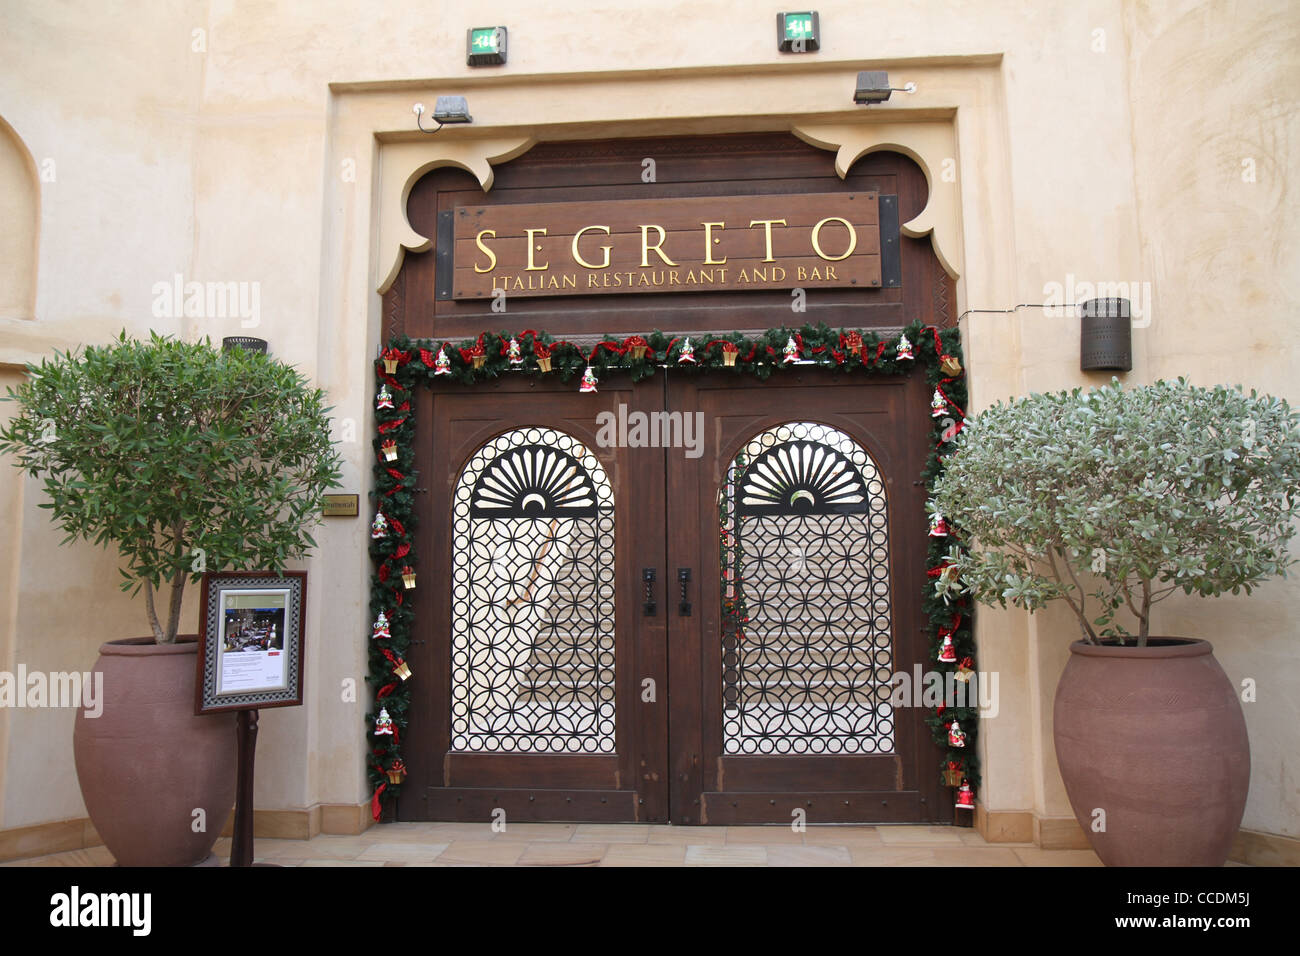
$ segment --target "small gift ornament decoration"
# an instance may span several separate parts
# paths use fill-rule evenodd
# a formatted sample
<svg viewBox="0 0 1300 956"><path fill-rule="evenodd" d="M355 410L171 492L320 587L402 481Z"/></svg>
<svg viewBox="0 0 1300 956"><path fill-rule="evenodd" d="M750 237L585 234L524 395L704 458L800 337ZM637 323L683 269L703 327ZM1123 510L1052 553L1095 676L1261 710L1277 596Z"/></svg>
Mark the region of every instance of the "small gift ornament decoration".
<svg viewBox="0 0 1300 956"><path fill-rule="evenodd" d="M551 348L539 342L535 341L533 345L533 351L538 363L539 370L543 373L551 372L552 352Z"/></svg>
<svg viewBox="0 0 1300 956"><path fill-rule="evenodd" d="M393 672L400 679L404 681L409 679L412 675L412 671L410 670L409 666L405 660L399 658L396 663Z"/></svg>
<svg viewBox="0 0 1300 956"><path fill-rule="evenodd" d="M398 456L398 447L395 439L387 439L381 445L381 447L385 460L391 462L396 460Z"/></svg>
<svg viewBox="0 0 1300 956"><path fill-rule="evenodd" d="M974 793L967 781L963 780L961 783L956 802L956 809L963 810L973 811L974 805Z"/></svg>
<svg viewBox="0 0 1300 956"><path fill-rule="evenodd" d="M393 722L386 709L382 708L376 720L374 734L375 736L394 735Z"/></svg>
<svg viewBox="0 0 1300 956"><path fill-rule="evenodd" d="M955 761L949 761L943 772L944 785L951 787L959 787L966 778L959 763Z"/></svg>
<svg viewBox="0 0 1300 956"><path fill-rule="evenodd" d="M966 745L966 735L961 729L958 721L954 719L949 726L948 741L950 746L954 748L964 748Z"/></svg>
<svg viewBox="0 0 1300 956"><path fill-rule="evenodd" d="M898 343L896 353L896 360L900 361L909 360L914 360L913 348L906 334L902 334Z"/></svg>
<svg viewBox="0 0 1300 956"><path fill-rule="evenodd" d="M382 358L385 371L388 375L393 375L396 371L402 355L401 351L395 348L390 348L383 351Z"/></svg>
<svg viewBox="0 0 1300 956"><path fill-rule="evenodd" d="M950 410L945 397L940 389L936 388L933 393L931 404L932 418L940 418L948 415Z"/></svg>
<svg viewBox="0 0 1300 956"><path fill-rule="evenodd" d="M480 344L476 343L468 349L474 369L480 369L485 365L486 359L486 353L484 347Z"/></svg>
<svg viewBox="0 0 1300 956"><path fill-rule="evenodd" d="M404 762L398 757L390 767L387 772L388 779L390 784L401 784L407 774L406 768Z"/></svg>
<svg viewBox="0 0 1300 956"><path fill-rule="evenodd" d="M591 366L587 366L580 383L579 391L582 393L596 393L598 380Z"/></svg>
<svg viewBox="0 0 1300 956"><path fill-rule="evenodd" d="M636 360L640 360L644 359L648 346L647 340L638 335L629 337L624 344L631 359Z"/></svg>
<svg viewBox="0 0 1300 956"><path fill-rule="evenodd" d="M688 336L681 347L678 359L678 364L697 364L694 354L694 348Z"/></svg>
<svg viewBox="0 0 1300 956"><path fill-rule="evenodd" d="M721 345L721 349L724 365L727 367L734 367L736 362L739 350L738 346L731 342L725 342Z"/></svg>
<svg viewBox="0 0 1300 956"><path fill-rule="evenodd" d="M376 397L376 409L392 409L395 407L392 399L392 395L385 382L381 387Z"/></svg>
<svg viewBox="0 0 1300 956"><path fill-rule="evenodd" d="M508 343L507 350L507 357L510 365L515 366L523 364L523 359L520 346L515 338L511 337Z"/></svg>
<svg viewBox="0 0 1300 956"><path fill-rule="evenodd" d="M387 639L391 638L388 619L385 612L381 610L372 627L372 639Z"/></svg>
<svg viewBox="0 0 1300 956"><path fill-rule="evenodd" d="M866 362L866 357L863 351L864 343L862 335L856 331L850 331L844 335L844 344L846 349L849 354L857 355L861 361Z"/></svg>
<svg viewBox="0 0 1300 956"><path fill-rule="evenodd" d="M948 663L956 663L955 648L952 639L951 633L945 633L943 639L941 647L937 658L939 662Z"/></svg>
<svg viewBox="0 0 1300 956"><path fill-rule="evenodd" d="M408 565L403 567L402 574L403 583L405 589L414 589L416 586L416 573L412 567Z"/></svg>
<svg viewBox="0 0 1300 956"><path fill-rule="evenodd" d="M945 354L941 357L940 364L940 369L946 376L953 377L960 375L962 372L962 367L960 361L954 356Z"/></svg>
<svg viewBox="0 0 1300 956"><path fill-rule="evenodd" d="M936 511L930 517L929 537L948 537L949 529L946 520L941 513Z"/></svg>
<svg viewBox="0 0 1300 956"><path fill-rule="evenodd" d="M381 512L377 511L375 517L372 522L371 529L372 539L381 539L387 536L388 530L388 522L385 516Z"/></svg>
<svg viewBox="0 0 1300 956"><path fill-rule="evenodd" d="M434 376L451 375L451 364L444 347L440 347L435 359L435 366Z"/></svg>
<svg viewBox="0 0 1300 956"><path fill-rule="evenodd" d="M967 684L975 674L973 659L967 655L961 662L955 675L956 680Z"/></svg>
<svg viewBox="0 0 1300 956"><path fill-rule="evenodd" d="M786 364L797 362L799 358L799 349L797 344L791 335L783 349L783 363Z"/></svg>

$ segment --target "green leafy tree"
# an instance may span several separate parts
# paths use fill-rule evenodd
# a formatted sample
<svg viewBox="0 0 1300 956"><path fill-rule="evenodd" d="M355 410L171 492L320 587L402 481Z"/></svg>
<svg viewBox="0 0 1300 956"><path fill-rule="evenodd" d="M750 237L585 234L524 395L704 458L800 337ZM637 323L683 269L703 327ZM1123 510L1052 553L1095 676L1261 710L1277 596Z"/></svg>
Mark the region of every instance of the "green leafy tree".
<svg viewBox="0 0 1300 956"><path fill-rule="evenodd" d="M964 429L935 486L932 506L957 524L973 550L950 549L950 567L935 584L940 597L969 592L980 602L1036 609L1057 598L1066 601L1077 616L1086 642L1131 635L1114 618L1126 606L1138 620L1137 645L1147 644L1152 605L1177 591L1208 596L1245 590L1285 570L1294 560L1287 550L1300 504L1300 417L1281 399L1224 387L1195 387L1180 379L1125 390L1117 380L1089 392L1038 394L987 409Z"/></svg>
<svg viewBox="0 0 1300 956"><path fill-rule="evenodd" d="M64 543L78 539L115 544L124 560L122 589L136 594L143 588L149 623L157 643L175 642L185 585L209 570L280 568L316 545L308 530L319 518L325 490L338 484L340 459L332 446L323 395L296 370L257 352L216 350L209 342L185 343L152 334L149 342L130 340L124 332L108 346L87 348L27 366L28 379L4 399L20 403L21 411L0 432L0 451L14 453L17 467L43 480L54 522L67 534ZM155 594L167 585L171 590L165 623L155 609Z"/></svg>

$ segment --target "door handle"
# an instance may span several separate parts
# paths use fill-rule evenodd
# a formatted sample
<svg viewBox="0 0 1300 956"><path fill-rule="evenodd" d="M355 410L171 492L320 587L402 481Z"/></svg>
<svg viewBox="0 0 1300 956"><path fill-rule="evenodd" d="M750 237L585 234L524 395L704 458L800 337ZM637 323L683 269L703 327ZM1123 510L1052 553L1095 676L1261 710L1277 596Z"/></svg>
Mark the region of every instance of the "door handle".
<svg viewBox="0 0 1300 956"><path fill-rule="evenodd" d="M643 585L643 616L656 616L657 606L654 595L654 584L656 577L656 569L651 567L643 569L642 575Z"/></svg>
<svg viewBox="0 0 1300 956"><path fill-rule="evenodd" d="M691 604L688 598L688 584L691 579L691 568L678 568L677 575L680 591L679 612L679 616L691 616Z"/></svg>

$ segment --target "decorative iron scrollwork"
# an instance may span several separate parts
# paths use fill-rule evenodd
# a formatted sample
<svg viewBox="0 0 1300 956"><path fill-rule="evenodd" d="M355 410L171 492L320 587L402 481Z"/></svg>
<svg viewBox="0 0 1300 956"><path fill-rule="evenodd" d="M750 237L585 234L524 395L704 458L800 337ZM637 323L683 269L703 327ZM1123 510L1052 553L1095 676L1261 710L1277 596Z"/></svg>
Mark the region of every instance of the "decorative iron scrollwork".
<svg viewBox="0 0 1300 956"><path fill-rule="evenodd" d="M459 751L541 753L612 753L615 749L614 503L610 484L598 460L573 437L550 428L530 427L507 432L479 448L462 472L454 492L452 531L452 749Z"/></svg>
<svg viewBox="0 0 1300 956"><path fill-rule="evenodd" d="M887 500L881 476L867 452L843 432L820 424L800 422L770 428L750 441L732 462L719 495L722 589L723 750L729 754L804 754L885 753L893 751L893 713L888 701L893 667Z"/></svg>

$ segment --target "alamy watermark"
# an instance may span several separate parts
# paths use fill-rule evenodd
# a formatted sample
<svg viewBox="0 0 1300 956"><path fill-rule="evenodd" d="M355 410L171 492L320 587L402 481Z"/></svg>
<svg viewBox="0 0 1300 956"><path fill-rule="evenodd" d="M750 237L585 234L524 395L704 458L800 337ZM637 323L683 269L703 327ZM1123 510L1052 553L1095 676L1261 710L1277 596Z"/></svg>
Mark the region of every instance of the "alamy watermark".
<svg viewBox="0 0 1300 956"><path fill-rule="evenodd" d="M1152 295L1150 282L1130 281L1080 281L1071 273L1067 273L1064 283L1053 281L1045 283L1042 291L1043 297L1044 315L1048 317L1063 317L1074 314L1074 310L1082 303L1091 299L1121 298L1129 301L1130 316L1133 328L1148 328L1152 319Z"/></svg>
<svg viewBox="0 0 1300 956"><path fill-rule="evenodd" d="M250 329L260 326L260 281L229 281L185 282L182 274L176 273L171 281L160 281L153 284L150 292L153 296L152 315L157 318L177 318L181 317L215 319L239 318L241 328Z"/></svg>
<svg viewBox="0 0 1300 956"><path fill-rule="evenodd" d="M88 718L99 718L103 711L103 672L28 672L25 664L20 664L16 673L0 670L0 707L29 708L84 707Z"/></svg>
<svg viewBox="0 0 1300 956"><path fill-rule="evenodd" d="M635 448L684 448L686 458L700 458L703 452L704 412L685 413L678 411L628 411L626 404L620 403L617 411L602 411L595 417L598 427L596 442L602 448L622 447Z"/></svg>

